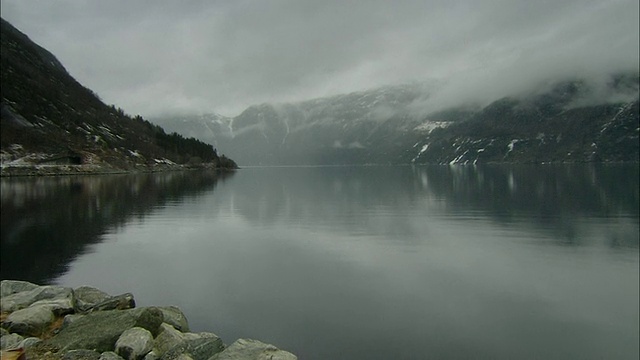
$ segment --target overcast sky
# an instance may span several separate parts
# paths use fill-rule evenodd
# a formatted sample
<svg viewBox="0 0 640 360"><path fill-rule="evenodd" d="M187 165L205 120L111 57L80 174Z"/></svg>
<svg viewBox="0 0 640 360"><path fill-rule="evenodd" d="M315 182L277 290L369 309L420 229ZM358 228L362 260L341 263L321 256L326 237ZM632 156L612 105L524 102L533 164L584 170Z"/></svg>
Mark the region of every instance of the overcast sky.
<svg viewBox="0 0 640 360"><path fill-rule="evenodd" d="M254 1L172 0L0 0L2 17L55 55L76 79L99 94L104 101L121 107L128 113L150 117L161 113L178 111L217 112L232 116L255 103L294 101L370 88L381 85L428 79L444 79L449 82L438 101L445 103L461 98L487 101L558 77L585 76L596 79L615 71L637 70L639 65L639 0L441 0L404 1L398 0L305 0Z"/></svg>

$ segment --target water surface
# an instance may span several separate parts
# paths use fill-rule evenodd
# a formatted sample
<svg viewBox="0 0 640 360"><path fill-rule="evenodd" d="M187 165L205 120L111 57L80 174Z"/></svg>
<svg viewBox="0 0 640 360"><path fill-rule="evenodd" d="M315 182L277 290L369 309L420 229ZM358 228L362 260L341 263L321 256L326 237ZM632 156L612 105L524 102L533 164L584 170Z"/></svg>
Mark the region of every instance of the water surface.
<svg viewBox="0 0 640 360"><path fill-rule="evenodd" d="M414 359L418 358L531 359L637 359L639 343L638 166L564 166L247 168L225 178L191 172L103 177L74 177L2 180L2 277L74 286L89 284L114 294L132 291L139 305L179 305L187 315L193 331L214 331L228 343L240 337L258 338L296 353L302 359Z"/></svg>

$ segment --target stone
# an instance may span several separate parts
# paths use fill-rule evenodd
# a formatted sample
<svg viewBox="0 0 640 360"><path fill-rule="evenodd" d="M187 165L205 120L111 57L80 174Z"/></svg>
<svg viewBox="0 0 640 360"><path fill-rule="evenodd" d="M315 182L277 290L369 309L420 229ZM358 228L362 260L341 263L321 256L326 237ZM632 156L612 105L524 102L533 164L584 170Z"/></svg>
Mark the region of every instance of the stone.
<svg viewBox="0 0 640 360"><path fill-rule="evenodd" d="M108 352L103 352L100 356L99 360L124 360L123 358L116 353L112 351L106 351Z"/></svg>
<svg viewBox="0 0 640 360"><path fill-rule="evenodd" d="M0 283L0 297L5 297L17 293L21 292L34 290L34 289L39 287L38 285L28 282L24 281L8 280L2 280Z"/></svg>
<svg viewBox="0 0 640 360"><path fill-rule="evenodd" d="M0 353L0 359L5 360L25 360L26 358L24 349L16 348L18 349L1 350Z"/></svg>
<svg viewBox="0 0 640 360"><path fill-rule="evenodd" d="M7 335L3 335L0 339L0 349L5 350L17 348L21 347L18 345L23 341L23 337L18 334L5 334Z"/></svg>
<svg viewBox="0 0 640 360"><path fill-rule="evenodd" d="M75 314L69 314L64 316L63 321L61 328L62 329L69 326L70 324L79 319L83 317L85 315Z"/></svg>
<svg viewBox="0 0 640 360"><path fill-rule="evenodd" d="M75 350L71 350L67 352L62 356L62 360L99 360L101 354L95 351L86 349L77 349Z"/></svg>
<svg viewBox="0 0 640 360"><path fill-rule="evenodd" d="M3 323L3 327L7 328L10 332L30 336L39 336L43 334L55 320L55 316L48 306L44 305L35 305L27 308L15 311L9 315Z"/></svg>
<svg viewBox="0 0 640 360"><path fill-rule="evenodd" d="M163 307L158 307L163 313L165 323L167 323L173 326L178 330L184 333L186 333L190 331L187 319L183 312L179 308L175 306L167 306Z"/></svg>
<svg viewBox="0 0 640 360"><path fill-rule="evenodd" d="M152 307L145 307L141 308L124 310L111 310L94 312L75 319L67 326L63 327L57 335L44 341L45 345L65 351L75 349L93 349L99 352L110 351L114 349L116 342L123 332L134 327L140 327L150 331L153 336L157 335L160 325L163 321L162 312L156 308Z"/></svg>
<svg viewBox="0 0 640 360"><path fill-rule="evenodd" d="M159 357L153 350L147 354L143 359L144 360L158 360L159 358Z"/></svg>
<svg viewBox="0 0 640 360"><path fill-rule="evenodd" d="M272 345L260 342L260 341L249 339L239 339L232 344L223 351L211 357L209 360L261 360L265 359L280 360L297 360L296 356L286 351L279 349Z"/></svg>
<svg viewBox="0 0 640 360"><path fill-rule="evenodd" d="M184 335L170 324L164 323L160 325L160 331L154 342L153 352L159 357L163 356L168 351L184 342Z"/></svg>
<svg viewBox="0 0 640 360"><path fill-rule="evenodd" d="M45 306L49 308L53 312L55 316L63 316L67 314L70 314L74 312L74 305L73 298L71 297L69 298L53 299L37 301L29 306Z"/></svg>
<svg viewBox="0 0 640 360"><path fill-rule="evenodd" d="M0 311L5 312L12 312L29 307L33 304L37 303L41 305L48 305L52 311L60 314L73 312L74 305L73 290L69 288L58 286L40 286L31 290L18 292L7 296L3 296L0 302Z"/></svg>
<svg viewBox="0 0 640 360"><path fill-rule="evenodd" d="M190 356L188 354L182 353L184 354L180 354L176 359L177 360L196 360L194 359Z"/></svg>
<svg viewBox="0 0 640 360"><path fill-rule="evenodd" d="M89 313L98 311L115 310L123 310L135 308L135 303L134 296L130 293L126 293L121 295L110 297L98 303L86 308L81 311L83 313Z"/></svg>
<svg viewBox="0 0 640 360"><path fill-rule="evenodd" d="M76 300L76 312L85 312L89 309L103 302L111 297L110 295L96 288L87 286L83 286L73 290L74 296Z"/></svg>
<svg viewBox="0 0 640 360"><path fill-rule="evenodd" d="M207 332L203 332L201 333L189 333L183 334L183 341L176 346L173 347L161 356L161 360L176 360L183 354L187 354L194 360L207 360L213 355L222 351L225 347L221 339L215 334Z"/></svg>
<svg viewBox="0 0 640 360"><path fill-rule="evenodd" d="M17 346L20 348L28 349L38 344L43 341L39 338L35 337L28 337L21 341L21 343Z"/></svg>
<svg viewBox="0 0 640 360"><path fill-rule="evenodd" d="M188 354L195 360L207 360L213 355L223 351L225 347L221 339L213 333L207 332L203 332L195 334L191 333L185 334L186 341L189 347Z"/></svg>
<svg viewBox="0 0 640 360"><path fill-rule="evenodd" d="M152 350L153 344L153 335L147 330L139 327L135 327L125 331L119 338L116 343L115 352L126 360L137 360L141 359Z"/></svg>

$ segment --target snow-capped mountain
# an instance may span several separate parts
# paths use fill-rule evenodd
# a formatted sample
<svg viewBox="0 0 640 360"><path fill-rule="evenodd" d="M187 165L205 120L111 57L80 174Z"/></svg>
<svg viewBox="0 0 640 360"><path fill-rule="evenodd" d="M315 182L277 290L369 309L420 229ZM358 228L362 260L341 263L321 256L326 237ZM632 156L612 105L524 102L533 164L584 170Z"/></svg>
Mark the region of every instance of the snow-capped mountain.
<svg viewBox="0 0 640 360"><path fill-rule="evenodd" d="M389 86L371 90L287 104L264 104L251 106L234 118L212 115L168 117L152 120L171 130L214 144L220 151L238 160L240 165L306 165L440 163L598 161L638 161L638 73L612 76L604 89L595 89L583 80L561 81L540 92L499 99L486 106L462 105L435 112L424 111L422 106L438 88L439 84L418 83L399 86ZM609 95L602 100L603 90ZM601 101L594 100L598 93Z"/></svg>
<svg viewBox="0 0 640 360"><path fill-rule="evenodd" d="M345 164L379 162L381 158L386 162L395 162L407 146L408 134L424 134L439 126L445 126L448 122L465 118L449 116L444 113L435 116L433 121L426 120L423 115L414 112L411 105L428 97L431 87L423 83L383 87L377 89L287 104L264 104L251 106L234 118L228 118L213 114L208 115L165 117L151 120L166 128L214 144L220 152L236 157L241 165ZM388 144L396 144L391 148Z"/></svg>

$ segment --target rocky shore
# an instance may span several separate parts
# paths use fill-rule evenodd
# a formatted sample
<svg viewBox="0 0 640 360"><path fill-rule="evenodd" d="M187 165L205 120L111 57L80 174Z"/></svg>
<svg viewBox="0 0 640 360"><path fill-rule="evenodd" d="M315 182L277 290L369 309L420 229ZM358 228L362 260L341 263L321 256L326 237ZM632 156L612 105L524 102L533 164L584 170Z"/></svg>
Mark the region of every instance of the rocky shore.
<svg viewBox="0 0 640 360"><path fill-rule="evenodd" d="M0 344L2 351L1 359L93 360L217 360L256 359L291 360L298 359L295 355L259 341L248 339L240 339L227 346L218 336L210 332L191 333L187 319L179 307L169 306L136 308L134 297L131 293L113 296L93 287L85 286L74 289L55 285L41 286L23 281L3 280L0 284L0 307L1 315Z"/></svg>
<svg viewBox="0 0 640 360"><path fill-rule="evenodd" d="M104 175L141 172L148 173L155 172L174 171L197 170L210 170L231 171L237 168L221 168L213 164L184 165L178 164L169 164L141 165L126 167L116 167L105 164L64 165L43 165L32 164L28 165L15 166L7 165L0 166L0 177L37 176L83 175Z"/></svg>

